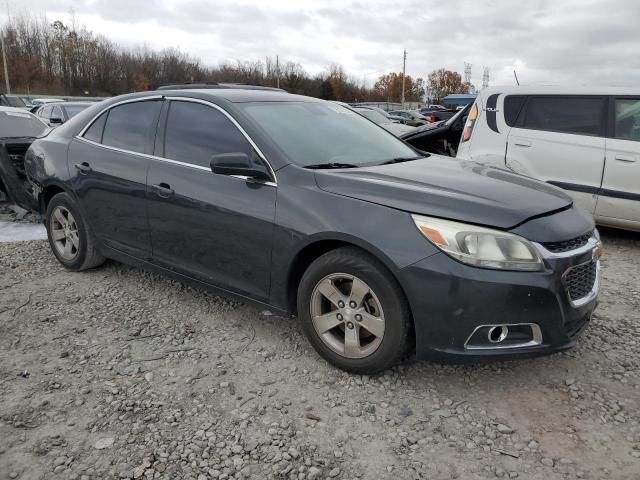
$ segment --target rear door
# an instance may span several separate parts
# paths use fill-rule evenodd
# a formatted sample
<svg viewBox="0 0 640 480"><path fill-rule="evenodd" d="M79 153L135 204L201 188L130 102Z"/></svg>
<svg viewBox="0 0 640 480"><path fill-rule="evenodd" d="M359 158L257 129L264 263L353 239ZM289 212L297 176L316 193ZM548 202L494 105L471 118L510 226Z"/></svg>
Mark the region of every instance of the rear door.
<svg viewBox="0 0 640 480"><path fill-rule="evenodd" d="M150 259L151 249L146 208L146 177L158 119L162 103L162 99L145 99L114 106L100 116L78 137L71 142L68 155L68 168L73 177L71 181L75 192L81 201L85 216L96 234L106 245L137 258Z"/></svg>
<svg viewBox="0 0 640 480"><path fill-rule="evenodd" d="M635 222L640 222L640 96L636 97L613 97L611 107L611 120L612 130L607 137L606 162L601 190L596 209L596 215L606 221L606 218Z"/></svg>
<svg viewBox="0 0 640 480"><path fill-rule="evenodd" d="M607 98L602 96L535 95L529 96L514 126L509 133L506 152L506 166L515 172L530 176L563 188L574 198L576 204L594 214L603 173L605 154L605 138L607 111Z"/></svg>

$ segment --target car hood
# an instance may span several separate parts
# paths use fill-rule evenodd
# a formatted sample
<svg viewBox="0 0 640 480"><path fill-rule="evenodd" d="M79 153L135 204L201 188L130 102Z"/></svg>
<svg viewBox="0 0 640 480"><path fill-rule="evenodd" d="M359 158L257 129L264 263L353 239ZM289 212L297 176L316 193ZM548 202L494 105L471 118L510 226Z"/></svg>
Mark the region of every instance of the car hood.
<svg viewBox="0 0 640 480"><path fill-rule="evenodd" d="M378 124L383 128L397 136L400 137L403 135L414 131L415 127L410 126L398 123L387 123L383 124Z"/></svg>
<svg viewBox="0 0 640 480"><path fill-rule="evenodd" d="M505 229L513 228L531 218L568 208L573 204L571 198L561 190L548 184L503 170L467 161L462 161L447 157L433 155L428 158L395 164L349 169L315 171L318 187L325 191L391 207L408 212Z"/></svg>

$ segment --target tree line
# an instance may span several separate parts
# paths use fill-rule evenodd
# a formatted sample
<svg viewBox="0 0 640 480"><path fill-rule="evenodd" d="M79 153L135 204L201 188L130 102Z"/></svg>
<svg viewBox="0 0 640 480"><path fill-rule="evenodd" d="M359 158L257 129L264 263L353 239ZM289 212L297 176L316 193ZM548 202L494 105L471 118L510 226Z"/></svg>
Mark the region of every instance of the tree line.
<svg viewBox="0 0 640 480"><path fill-rule="evenodd" d="M311 75L298 62L285 62L277 66L275 59L268 57L263 60L229 62L213 67L202 65L200 60L174 48L157 51L144 47L123 48L101 35L96 35L85 27L76 25L74 20L66 24L59 20L50 23L43 17L24 15L10 18L3 28L10 82L13 92L42 94L108 96L157 88L161 85L202 81L246 83L269 86L279 86L289 92L332 100L349 102L366 101L401 101L402 73L391 73L381 76L372 88L368 88L349 75L340 64L329 65L322 73ZM421 78L405 77L405 101L423 101L426 91L436 91L431 84L432 72L427 83ZM447 93L440 87L437 94L462 92L466 87L447 82ZM4 72L0 69L0 88L4 89Z"/></svg>

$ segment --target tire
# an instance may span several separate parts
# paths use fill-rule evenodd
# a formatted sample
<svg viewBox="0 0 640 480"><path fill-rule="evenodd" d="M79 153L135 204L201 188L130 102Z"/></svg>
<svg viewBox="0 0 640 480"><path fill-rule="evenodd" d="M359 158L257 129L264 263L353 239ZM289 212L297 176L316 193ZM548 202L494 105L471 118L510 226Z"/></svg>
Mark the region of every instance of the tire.
<svg viewBox="0 0 640 480"><path fill-rule="evenodd" d="M81 271L96 267L104 263L105 259L98 251L95 238L89 226L82 217L80 211L72 197L66 193L58 193L50 200L45 214L47 235L52 251L60 263L70 271ZM59 237L63 234L67 236L63 238ZM65 219L67 227L63 226ZM72 245L67 252L68 245Z"/></svg>
<svg viewBox="0 0 640 480"><path fill-rule="evenodd" d="M344 247L329 252L316 259L305 272L299 285L297 299L298 316L306 336L317 352L330 363L343 370L358 374L373 374L387 369L399 362L408 351L411 343L412 322L408 303L398 283L385 266L372 256L361 250L353 247ZM349 305L350 301L358 302Z"/></svg>

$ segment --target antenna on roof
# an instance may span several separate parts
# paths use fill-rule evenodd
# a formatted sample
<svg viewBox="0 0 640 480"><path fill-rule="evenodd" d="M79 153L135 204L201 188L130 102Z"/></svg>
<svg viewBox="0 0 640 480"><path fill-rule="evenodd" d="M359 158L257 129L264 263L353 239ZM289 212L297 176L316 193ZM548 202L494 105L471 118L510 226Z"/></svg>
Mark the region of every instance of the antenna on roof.
<svg viewBox="0 0 640 480"><path fill-rule="evenodd" d="M515 79L516 82L518 86L520 85L519 82L515 69L513 71Z"/></svg>

